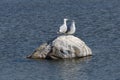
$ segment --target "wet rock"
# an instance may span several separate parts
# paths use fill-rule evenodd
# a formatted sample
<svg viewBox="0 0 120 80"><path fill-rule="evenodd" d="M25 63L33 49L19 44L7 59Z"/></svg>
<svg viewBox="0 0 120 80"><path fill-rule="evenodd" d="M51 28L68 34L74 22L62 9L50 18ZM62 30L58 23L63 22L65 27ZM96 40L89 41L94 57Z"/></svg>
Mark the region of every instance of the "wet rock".
<svg viewBox="0 0 120 80"><path fill-rule="evenodd" d="M27 57L30 58L35 58L44 59L46 58L57 59L61 58L59 59L66 58L72 58L83 57L87 56L92 55L92 52L90 48L80 39L72 35L63 35L61 36L60 36L55 39L51 42L42 44L42 45L35 50L30 56Z"/></svg>

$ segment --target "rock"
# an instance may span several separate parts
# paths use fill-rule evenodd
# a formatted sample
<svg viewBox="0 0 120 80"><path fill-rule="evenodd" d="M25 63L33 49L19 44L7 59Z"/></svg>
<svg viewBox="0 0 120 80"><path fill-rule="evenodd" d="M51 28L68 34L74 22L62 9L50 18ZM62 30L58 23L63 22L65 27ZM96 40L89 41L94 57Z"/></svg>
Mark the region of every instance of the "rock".
<svg viewBox="0 0 120 80"><path fill-rule="evenodd" d="M27 57L30 58L41 58L39 59L48 58L56 59L63 58L61 59L66 58L70 58L83 57L87 56L92 55L92 52L90 48L80 39L72 35L64 35L60 36L55 39L51 42L49 43L45 43L43 44L32 53L33 54Z"/></svg>
<svg viewBox="0 0 120 80"><path fill-rule="evenodd" d="M46 43L43 44L35 50L32 54L32 55L27 56L27 58L32 58L39 59L42 58L40 59L45 58L46 58L46 57L50 51L51 50L51 46Z"/></svg>

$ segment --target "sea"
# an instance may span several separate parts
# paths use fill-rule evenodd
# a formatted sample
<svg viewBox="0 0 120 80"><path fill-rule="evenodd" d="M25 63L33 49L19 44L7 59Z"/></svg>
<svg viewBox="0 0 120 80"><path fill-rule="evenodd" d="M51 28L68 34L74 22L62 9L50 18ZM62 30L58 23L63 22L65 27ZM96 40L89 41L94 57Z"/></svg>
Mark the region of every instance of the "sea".
<svg viewBox="0 0 120 80"><path fill-rule="evenodd" d="M120 80L120 0L0 0L0 80ZM58 36L57 32L59 28L63 23L63 22L64 17L69 19L69 21L75 20L76 24L76 31L74 35L75 36L81 39L91 48L92 52L93 55L91 56L86 57L77 59L63 59L59 60L33 59L29 59L25 57L29 55L34 51L34 50L42 44Z"/></svg>

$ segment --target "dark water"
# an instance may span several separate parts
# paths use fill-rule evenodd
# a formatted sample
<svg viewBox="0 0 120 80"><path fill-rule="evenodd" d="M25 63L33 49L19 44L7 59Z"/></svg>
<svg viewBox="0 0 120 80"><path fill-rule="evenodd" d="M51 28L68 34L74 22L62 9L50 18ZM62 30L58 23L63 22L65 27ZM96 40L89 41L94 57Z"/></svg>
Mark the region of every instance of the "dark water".
<svg viewBox="0 0 120 80"><path fill-rule="evenodd" d="M0 80L120 80L120 0L0 0ZM78 37L85 41L87 45L91 48L93 52L93 56L79 59L74 59L60 60L54 61L56 60L36 60L26 59L25 56L31 54L34 49L38 47L41 44L55 37L57 31L59 27L62 23L65 17L69 18L70 19L74 19L76 22L77 30L75 34Z"/></svg>

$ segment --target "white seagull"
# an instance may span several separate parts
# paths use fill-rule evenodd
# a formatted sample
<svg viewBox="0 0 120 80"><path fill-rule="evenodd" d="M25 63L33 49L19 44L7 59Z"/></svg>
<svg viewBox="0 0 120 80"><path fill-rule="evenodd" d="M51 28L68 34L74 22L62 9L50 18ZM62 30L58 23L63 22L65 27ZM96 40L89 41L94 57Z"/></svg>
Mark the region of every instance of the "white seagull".
<svg viewBox="0 0 120 80"><path fill-rule="evenodd" d="M75 23L74 19L73 21L72 19L72 23L70 27L68 28L67 29L66 35L67 34L74 34L76 30Z"/></svg>
<svg viewBox="0 0 120 80"><path fill-rule="evenodd" d="M61 34L65 34L70 35L75 33L76 29L75 25L75 21L73 19L70 27L67 27L67 23L66 23L68 19L65 18L64 21L63 25L60 26L59 31L58 33Z"/></svg>
<svg viewBox="0 0 120 80"><path fill-rule="evenodd" d="M60 26L59 31L58 33L63 34L65 34L67 30L67 24L66 23L68 19L65 18L64 21L63 25Z"/></svg>

